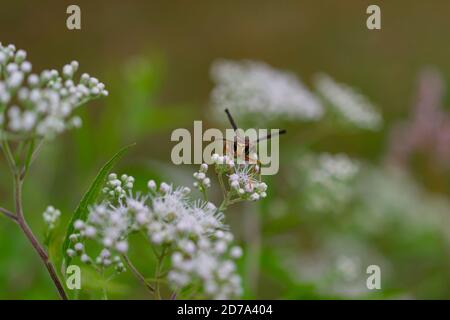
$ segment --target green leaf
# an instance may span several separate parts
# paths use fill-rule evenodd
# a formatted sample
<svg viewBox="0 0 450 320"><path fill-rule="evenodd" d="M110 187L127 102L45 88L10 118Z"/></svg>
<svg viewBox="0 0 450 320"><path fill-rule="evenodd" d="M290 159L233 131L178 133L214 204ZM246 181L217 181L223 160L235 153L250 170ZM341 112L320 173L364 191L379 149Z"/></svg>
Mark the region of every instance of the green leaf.
<svg viewBox="0 0 450 320"><path fill-rule="evenodd" d="M68 256L66 252L70 245L69 236L73 233L74 229L73 225L76 220L86 220L88 214L89 206L93 204L97 199L100 194L103 185L110 171L118 160L133 144L127 146L123 148L112 157L101 169L85 194L81 200L72 217L67 227L66 233L62 248L63 260L63 270L65 265L69 265L71 261L71 257Z"/></svg>

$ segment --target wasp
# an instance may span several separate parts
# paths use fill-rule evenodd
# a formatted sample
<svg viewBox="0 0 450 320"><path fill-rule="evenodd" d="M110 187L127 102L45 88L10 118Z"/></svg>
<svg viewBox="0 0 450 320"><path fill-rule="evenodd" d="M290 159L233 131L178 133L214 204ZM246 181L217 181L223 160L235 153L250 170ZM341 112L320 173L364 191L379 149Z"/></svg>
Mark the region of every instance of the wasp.
<svg viewBox="0 0 450 320"><path fill-rule="evenodd" d="M268 140L275 136L270 133L265 136L261 138L259 137L254 141L250 141L250 138L247 136L243 137L241 136L237 125L228 109L225 109L228 119L235 133L233 140L224 139L224 143L223 150L224 154L233 159L244 159L246 164L257 164L256 168L258 173L260 170L260 163L256 152L256 148L259 142L264 140ZM284 129L278 131L277 135L285 134L287 131Z"/></svg>

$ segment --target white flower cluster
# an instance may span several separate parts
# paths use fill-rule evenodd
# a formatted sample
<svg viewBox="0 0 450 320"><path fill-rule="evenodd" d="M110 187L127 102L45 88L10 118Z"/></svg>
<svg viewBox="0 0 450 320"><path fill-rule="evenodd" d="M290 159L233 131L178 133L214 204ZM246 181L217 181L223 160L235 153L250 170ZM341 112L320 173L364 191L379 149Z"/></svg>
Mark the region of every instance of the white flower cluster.
<svg viewBox="0 0 450 320"><path fill-rule="evenodd" d="M150 241L154 247L160 247L160 251L172 258L172 265L169 274L169 281L174 288L181 289L192 283L200 283L206 296L218 298L238 296L241 291L240 281L234 261L241 253L241 249L232 245L233 236L227 230L227 226L223 223L224 216L213 203L200 201L193 202L189 199L190 189L186 187L175 188L171 185L163 182L159 186L152 179L148 183L149 192L144 195L133 195L131 184L127 195L122 192L106 193L107 197L105 201L91 208L86 222L76 221L74 226L77 232L70 236L74 244L68 253L81 256L81 260L88 263L92 260L85 252L83 242L88 239L93 239L102 245L102 251L95 261L98 266L107 267L117 261L116 268L121 267L120 256L128 251L128 235L134 231L141 231L147 234ZM107 184L109 189L129 183L131 177L123 175L120 181L115 174L110 174ZM202 166L199 173L203 173L208 167Z"/></svg>
<svg viewBox="0 0 450 320"><path fill-rule="evenodd" d="M237 166L234 173L230 174L228 178L230 187L236 191L240 198L256 201L267 196L266 192L267 188L267 183L262 182L258 179L252 166L247 165L245 166Z"/></svg>
<svg viewBox="0 0 450 320"><path fill-rule="evenodd" d="M241 200L247 200L256 201L266 197L267 185L266 183L262 182L259 173L260 168L256 162L255 164L249 163L235 164L235 161L227 155L221 156L217 154L213 154L211 158L215 166L216 172L219 174L225 174L228 178L228 183L230 187L231 195ZM251 159L257 159L256 153Z"/></svg>
<svg viewBox="0 0 450 320"><path fill-rule="evenodd" d="M211 159L216 168L219 172L227 172L235 167L235 162L231 156L225 155L222 156L218 154L212 154Z"/></svg>
<svg viewBox="0 0 450 320"><path fill-rule="evenodd" d="M206 295L218 299L226 299L230 297L241 295L241 279L236 272L236 265L234 260L242 256L242 249L236 246L232 247L230 246L233 240L232 234L228 232L219 230L213 236L200 238L195 245L191 240L185 240L179 243L178 249L172 254L171 259L173 267L168 276L169 280L179 287L185 287L194 279L201 279L203 290Z"/></svg>
<svg viewBox="0 0 450 320"><path fill-rule="evenodd" d="M347 85L335 82L330 76L323 74L316 75L315 83L318 91L334 109L338 114L342 116L344 120L359 128L370 130L378 130L382 124L382 118L376 109L366 97Z"/></svg>
<svg viewBox="0 0 450 320"><path fill-rule="evenodd" d="M128 243L127 239L130 227L130 218L128 214L128 210L122 206L115 208L110 205L102 203L91 208L86 222L79 220L75 221L74 226L75 232L69 236L73 246L66 251L69 256L79 255L83 263L91 264L95 261L96 266L104 269L114 265L116 272L123 272L125 269L119 254L125 254L128 250ZM89 256L85 249L85 244L87 240L94 240L101 244L103 248L98 256L94 260Z"/></svg>
<svg viewBox="0 0 450 320"><path fill-rule="evenodd" d="M211 180L206 175L206 173L208 169L208 165L206 163L202 163L200 167L198 172L195 172L193 175L196 180L193 184L194 187L200 189L200 190L204 190L210 187L211 185Z"/></svg>
<svg viewBox="0 0 450 320"><path fill-rule="evenodd" d="M199 212L200 214L194 214L193 207L189 204L187 196L190 192L190 188L175 188L163 182L158 189L152 179L148 185L155 185L154 189L150 189L150 196L146 199L142 199L140 204L138 210L135 210L137 224L146 231L151 242L157 245L169 244L177 241L184 232L200 235L210 224L203 225L206 221L217 227L220 227L219 221L215 214L216 209L213 204L208 203ZM217 217L222 216L219 213Z"/></svg>
<svg viewBox="0 0 450 320"><path fill-rule="evenodd" d="M61 214L60 210L56 209L52 206L48 206L44 212L43 214L43 218L48 230L50 230L54 229L61 215Z"/></svg>
<svg viewBox="0 0 450 320"><path fill-rule="evenodd" d="M136 211L136 220L138 224L146 229L150 240L154 244L172 248L172 268L169 274L169 280L176 287L180 289L196 281L200 281L204 292L208 296L217 298L238 296L241 292L239 276L237 275L234 262L227 257L231 243L233 239L231 233L225 231L228 227L223 223L224 216L213 203L200 201L192 203L187 197L190 191L188 188L175 188L163 182L158 189L154 180L148 183L150 190L147 207L142 203ZM224 265L228 266L226 276L223 280L216 272L223 270L215 268ZM201 167L201 172L207 169L205 165Z"/></svg>
<svg viewBox="0 0 450 320"><path fill-rule="evenodd" d="M226 107L235 114L241 117L248 115L257 115L270 118L281 117L288 119L315 120L320 119L324 111L320 102L293 74L275 69L264 63L252 61L244 61L240 62L221 60L214 63L211 69L211 74L216 86L213 90L211 97L213 105L222 113Z"/></svg>
<svg viewBox="0 0 450 320"><path fill-rule="evenodd" d="M352 179L359 171L359 166L357 162L351 159L345 154L341 154L333 155L325 153L319 156L318 163L318 169L313 171L311 175L313 181L319 183L326 184L332 179L343 181L348 181Z"/></svg>
<svg viewBox="0 0 450 320"><path fill-rule="evenodd" d="M358 162L349 158L346 154L329 155L325 153L318 156L318 159L310 159L315 163L306 165L307 170L304 189L303 193L306 198L305 204L313 211L334 211L338 210L350 200L353 194L352 183L360 170L360 166Z"/></svg>
<svg viewBox="0 0 450 320"><path fill-rule="evenodd" d="M68 129L81 126L81 118L72 115L75 109L81 105L95 98L108 95L104 84L97 79L85 73L81 77L79 83L75 83L74 76L79 66L78 62L74 61L64 66L61 73L56 70L45 70L38 74L32 73L32 64L26 60L27 55L24 50L16 50L15 45L2 46L0 42L0 125L13 134L24 135L34 135L50 138Z"/></svg>
<svg viewBox="0 0 450 320"><path fill-rule="evenodd" d="M126 196L133 188L135 179L134 177L123 174L119 179L116 173L112 173L108 176L108 180L102 191L105 195L111 199L120 199Z"/></svg>

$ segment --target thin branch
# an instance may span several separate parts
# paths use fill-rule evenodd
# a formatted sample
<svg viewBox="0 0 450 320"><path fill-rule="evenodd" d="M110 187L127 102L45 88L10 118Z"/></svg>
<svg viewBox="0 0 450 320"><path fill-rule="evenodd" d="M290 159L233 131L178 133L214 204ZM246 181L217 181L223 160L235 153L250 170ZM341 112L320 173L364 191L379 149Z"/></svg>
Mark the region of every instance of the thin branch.
<svg viewBox="0 0 450 320"><path fill-rule="evenodd" d="M61 299L66 300L68 299L62 283L57 274L53 264L50 260L46 251L39 242L26 221L23 213L22 202L22 180L21 173L17 171L16 161L15 160L8 142L3 135L0 138L3 150L9 167L13 176L14 186L14 198L16 215L13 217L39 256L46 267L51 278L56 287ZM9 215L2 211L4 214Z"/></svg>
<svg viewBox="0 0 450 320"><path fill-rule="evenodd" d="M245 234L245 241L247 244L249 253L246 258L245 265L245 277L248 286L251 292L257 292L259 279L260 275L260 269L262 246L261 231L262 225L261 216L255 212L255 207L247 204L247 209L244 215L243 225L246 231Z"/></svg>
<svg viewBox="0 0 450 320"><path fill-rule="evenodd" d="M155 272L156 285L155 292L155 297L157 300L161 300L162 298L160 291L160 280L159 282L161 275L161 269L163 261L166 255L167 249L168 248L167 245L164 245L162 249L161 255L158 258L156 267Z"/></svg>
<svg viewBox="0 0 450 320"><path fill-rule="evenodd" d="M178 291L179 290L176 290L171 294L170 299L171 300L176 300L177 299Z"/></svg>
<svg viewBox="0 0 450 320"><path fill-rule="evenodd" d="M147 282L145 278L133 264L127 255L122 255L122 256L129 269L130 269L135 277L152 293L156 292L155 291L155 289Z"/></svg>
<svg viewBox="0 0 450 320"><path fill-rule="evenodd" d="M221 173L217 173L218 177L218 179L223 195L224 198L226 198L227 193L225 185L223 180L222 175Z"/></svg>
<svg viewBox="0 0 450 320"><path fill-rule="evenodd" d="M28 239L46 267L51 278L55 285L60 296L62 300L67 300L68 298L65 292L63 285L58 276L55 269L53 264L50 260L48 255L46 251L39 242L29 226L26 221L23 213L22 202L22 182L19 174L14 174L14 196L16 209L17 219L18 224L25 235Z"/></svg>
<svg viewBox="0 0 450 320"><path fill-rule="evenodd" d="M15 214L8 210L4 208L0 207L0 212L4 214L7 217L11 219L16 222L17 222L17 216Z"/></svg>

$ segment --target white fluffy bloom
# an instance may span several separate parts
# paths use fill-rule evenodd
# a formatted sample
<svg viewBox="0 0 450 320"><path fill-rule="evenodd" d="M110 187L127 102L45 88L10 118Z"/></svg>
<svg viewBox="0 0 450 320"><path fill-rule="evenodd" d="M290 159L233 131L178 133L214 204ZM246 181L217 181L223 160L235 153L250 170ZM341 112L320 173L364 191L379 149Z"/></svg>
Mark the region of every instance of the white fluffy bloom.
<svg viewBox="0 0 450 320"><path fill-rule="evenodd" d="M189 201L183 188L174 188L164 183L164 190L148 196L148 203L150 210L146 226L150 241L157 245L163 245L175 248L172 257L172 266L168 276L171 284L176 287L181 288L199 280L205 294L211 297L220 298L227 298L239 295L241 290L240 282L236 273L235 266L231 259L238 257L227 258L229 247L233 239L232 235L226 231L227 227L223 222L224 216L215 205L209 202L198 201L193 203ZM223 279L219 276L229 273L230 276ZM202 165L200 172L206 171L207 167ZM218 249L215 243L223 245ZM231 268L222 267L231 264ZM214 284L214 291L212 288L211 284Z"/></svg>
<svg viewBox="0 0 450 320"><path fill-rule="evenodd" d="M82 262L88 264L95 262L99 268L106 268L113 266L117 272L123 272L125 269L119 255L128 252L128 245L127 238L132 226L129 214L128 209L123 206L114 207L110 204L102 203L91 208L88 215L87 221L78 220L74 222L74 227L76 233L71 234L69 238L73 244L73 248L67 249L67 254L72 257L78 254ZM89 239L96 240L103 248L95 260L91 259L86 251L83 242Z"/></svg>
<svg viewBox="0 0 450 320"><path fill-rule="evenodd" d="M220 239L216 234L209 237L203 237L195 244L191 242L193 249L188 249L187 243L180 242L179 249L172 254L172 269L169 274L169 280L177 286L181 288L197 280L202 284L202 289L206 295L216 299L227 299L241 294L241 280L237 272L234 260L239 257L230 252L230 245L233 239L232 235L227 232L219 231ZM238 247L233 247L231 251L236 251Z"/></svg>
<svg viewBox="0 0 450 320"><path fill-rule="evenodd" d="M266 117L270 118L281 117L288 119L316 120L322 117L323 109L319 100L291 73L277 70L262 62L248 61L239 62L224 60L219 60L212 65L211 74L216 85L211 94L212 104L222 113L226 107L239 117L247 115Z"/></svg>
<svg viewBox="0 0 450 320"><path fill-rule="evenodd" d="M169 273L169 281L176 287L181 288L199 280L205 294L214 298L227 298L240 295L241 291L240 279L236 272L236 266L232 259L238 256L230 256L229 250L233 237L230 232L224 231L228 228L223 222L224 216L212 203L200 201L193 203L189 202L176 190L159 195L150 199L153 216L148 225L149 237L156 244L164 243L174 248L172 256L172 267Z"/></svg>
<svg viewBox="0 0 450 320"><path fill-rule="evenodd" d="M54 229L61 215L61 214L60 210L56 209L52 206L48 206L44 212L43 214L43 218L46 225L49 230Z"/></svg>
<svg viewBox="0 0 450 320"><path fill-rule="evenodd" d="M90 210L87 225L96 228L99 238L100 236L105 247L113 247L127 237L130 226L130 221L127 208L122 206L116 207L101 205L99 205L94 207Z"/></svg>
<svg viewBox="0 0 450 320"><path fill-rule="evenodd" d="M73 245L66 253L71 256L78 255L84 263L93 263L102 268L114 266L116 271L121 272L124 268L119 256L129 251L128 237L132 231L141 231L146 233L151 244L161 252L168 249L170 254L172 263L169 272L168 279L171 286L178 289L193 283L199 283L205 295L215 298L230 298L241 294L241 285L234 260L240 257L243 250L233 244L233 237L224 223L224 215L213 203L201 201L192 202L189 197L190 189L185 187L176 187L163 182L158 187L152 179L148 184L148 193L134 195L131 187L125 195L118 188L129 182L131 177L123 175L119 178L117 174L110 174L106 183L105 201L92 207L85 222L77 220L74 225L76 232L69 237ZM96 259L91 259L82 243L91 238L103 247ZM202 165L199 172L205 174L207 165ZM114 195L109 193L114 190Z"/></svg>
<svg viewBox="0 0 450 320"><path fill-rule="evenodd" d="M4 46L0 44L0 103L7 106L0 112L4 121L8 123L7 130L12 133L25 135L34 134L44 137L50 138L68 129L80 127L81 123L79 118L73 116L73 112L81 105L100 96L105 96L109 93L104 89L104 84L86 74L82 76L78 84L72 79L79 66L78 62L74 61L64 66L61 74L56 70L45 70L38 74L32 73L32 64L24 59L28 56L24 50L18 50L12 45ZM9 105L11 101L16 101L16 105Z"/></svg>
<svg viewBox="0 0 450 320"><path fill-rule="evenodd" d="M315 83L318 91L327 101L333 108L333 110L342 116L344 120L359 128L371 130L378 130L382 124L382 118L376 109L367 98L347 85L338 83L326 74L320 74L316 76Z"/></svg>

